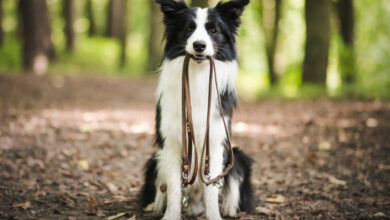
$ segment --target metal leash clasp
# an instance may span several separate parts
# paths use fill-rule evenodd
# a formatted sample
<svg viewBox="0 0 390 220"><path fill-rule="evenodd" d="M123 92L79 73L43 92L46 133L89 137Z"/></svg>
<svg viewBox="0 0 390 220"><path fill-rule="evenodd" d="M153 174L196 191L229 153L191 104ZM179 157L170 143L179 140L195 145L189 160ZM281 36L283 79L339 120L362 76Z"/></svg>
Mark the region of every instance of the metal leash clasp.
<svg viewBox="0 0 390 220"><path fill-rule="evenodd" d="M182 184L182 205L185 209L188 206L189 194L188 188L186 184Z"/></svg>
<svg viewBox="0 0 390 220"><path fill-rule="evenodd" d="M221 179L217 179L219 180L212 185L215 186L219 189L221 189L223 187L224 183L224 179L223 178L219 178Z"/></svg>
<svg viewBox="0 0 390 220"><path fill-rule="evenodd" d="M185 172L182 172L182 177L184 180L188 180L189 178L189 174Z"/></svg>

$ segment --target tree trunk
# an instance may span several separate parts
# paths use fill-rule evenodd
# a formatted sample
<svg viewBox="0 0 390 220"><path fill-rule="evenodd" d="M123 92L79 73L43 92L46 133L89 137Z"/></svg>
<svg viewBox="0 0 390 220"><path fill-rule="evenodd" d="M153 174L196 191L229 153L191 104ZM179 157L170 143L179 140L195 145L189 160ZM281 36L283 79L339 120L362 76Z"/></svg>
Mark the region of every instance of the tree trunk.
<svg viewBox="0 0 390 220"><path fill-rule="evenodd" d="M0 0L0 47L4 46L3 45L4 39L4 33L2 24L3 16L3 4L2 0Z"/></svg>
<svg viewBox="0 0 390 220"><path fill-rule="evenodd" d="M73 52L74 48L75 36L74 28L75 14L74 0L63 0L63 4L65 23L66 46L68 52Z"/></svg>
<svg viewBox="0 0 390 220"><path fill-rule="evenodd" d="M344 44L339 53L340 57L340 65L341 75L344 82L348 83L352 83L355 78L355 69L354 46L354 13L353 0L340 0L337 4L338 14L340 25L340 31L342 39Z"/></svg>
<svg viewBox="0 0 390 220"><path fill-rule="evenodd" d="M47 5L45 0L20 0L19 7L21 14L22 32L24 44L23 48L24 62L24 66L26 70L34 72L38 74L42 74L46 72L48 66L49 60L55 58L55 53L54 46L51 39L51 32L49 22L49 17Z"/></svg>
<svg viewBox="0 0 390 220"><path fill-rule="evenodd" d="M107 35L108 37L112 37L120 39L122 30L123 26L124 27L123 23L125 15L125 10L126 0L110 0L108 6L108 18L107 31Z"/></svg>
<svg viewBox="0 0 390 220"><path fill-rule="evenodd" d="M270 81L272 85L276 83L278 79L277 74L275 70L275 57L276 51L277 41L279 30L279 23L281 15L282 0L275 0L263 2L262 12L263 16L263 27L265 35L266 46L267 62L269 71Z"/></svg>
<svg viewBox="0 0 390 220"><path fill-rule="evenodd" d="M163 26L162 24L163 16L158 5L154 1L150 1L150 14L151 12L150 21L150 28L148 52L148 71L152 71L156 69L156 68L159 64L162 58L163 52L162 44L163 34Z"/></svg>
<svg viewBox="0 0 390 220"><path fill-rule="evenodd" d="M192 0L191 2L191 6L193 7L197 7L206 8L210 5L208 5L209 1L207 0Z"/></svg>
<svg viewBox="0 0 390 220"><path fill-rule="evenodd" d="M305 10L306 18L306 46L305 50L306 52L304 62L303 70L303 74L302 78L304 82L316 83L325 85L326 81L326 76L328 61L328 55L330 39L330 0L306 0Z"/></svg>
<svg viewBox="0 0 390 220"><path fill-rule="evenodd" d="M340 30L343 40L347 45L352 46L353 46L354 40L354 13L353 0L339 0L338 5L338 12L340 23Z"/></svg>
<svg viewBox="0 0 390 220"><path fill-rule="evenodd" d="M121 48L120 65L122 68L125 64L126 57L127 33L127 18L126 14L127 4L127 0L111 0L109 1L108 10L108 16L107 35L110 37L116 38L120 40L121 44Z"/></svg>
<svg viewBox="0 0 390 220"><path fill-rule="evenodd" d="M93 5L92 0L87 0L86 5L86 15L89 22L89 28L88 32L89 36L93 36L96 35L96 25L93 12Z"/></svg>

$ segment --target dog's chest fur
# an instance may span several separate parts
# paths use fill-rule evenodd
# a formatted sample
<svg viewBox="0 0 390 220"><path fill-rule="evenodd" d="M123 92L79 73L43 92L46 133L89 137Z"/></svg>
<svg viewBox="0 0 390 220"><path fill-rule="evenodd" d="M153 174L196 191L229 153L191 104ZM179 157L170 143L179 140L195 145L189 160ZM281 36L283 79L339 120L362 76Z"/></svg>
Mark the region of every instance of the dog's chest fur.
<svg viewBox="0 0 390 220"><path fill-rule="evenodd" d="M184 59L184 55L172 60L166 59L162 64L158 87L156 93L157 99L159 100L160 114L160 126L158 131L163 139L169 139L175 143L176 147L181 147L181 135L182 105L181 101L182 89L182 70ZM199 151L202 146L206 123L207 107L209 84L210 65L208 61L201 64L197 64L190 60L189 71L189 79L193 120L196 141ZM219 89L220 93L232 90L235 95L235 89L234 84L238 66L236 61L230 61L226 62L216 61L216 70ZM211 142L216 141L223 141L224 137L224 131L221 118L219 112L215 86L213 82L213 91L212 95L210 125L211 127L210 132Z"/></svg>

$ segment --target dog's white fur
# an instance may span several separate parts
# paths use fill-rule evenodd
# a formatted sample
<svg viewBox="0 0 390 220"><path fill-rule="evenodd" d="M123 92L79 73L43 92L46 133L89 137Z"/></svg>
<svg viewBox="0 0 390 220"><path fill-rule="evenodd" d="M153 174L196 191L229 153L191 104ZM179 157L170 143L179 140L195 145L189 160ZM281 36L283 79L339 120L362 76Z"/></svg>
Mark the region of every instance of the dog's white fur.
<svg viewBox="0 0 390 220"><path fill-rule="evenodd" d="M182 179L181 134L182 130L181 121L182 68L184 60L184 55L173 60L165 59L161 67L161 72L155 97L160 100L161 116L160 132L164 140L164 146L156 153L158 176L156 183L157 189L162 185L167 185L167 193L157 190L155 199L154 203L150 204L145 210L159 212L161 213L166 205L166 210L163 219L170 220L176 220L181 219L181 204L182 194L181 189ZM202 153L203 142L205 134L210 66L208 61L199 64L191 59L189 67L189 78L195 139L198 155ZM185 211L189 214L198 214L202 212L204 206L207 219L214 220L221 219L219 208L219 189L215 186L205 186L200 180L199 174L203 171L199 171L195 184L189 187L190 193L190 203ZM211 178L215 177L223 171L223 158L225 134L223 123L218 108L215 86L213 83L213 90L210 123L210 153L211 157L210 166ZM202 40L207 43L206 50L207 55L213 55L214 51L211 40L205 28L205 23L207 19L207 9L197 9L197 28L188 40L186 49L188 53L194 54L192 46L194 41ZM237 61L223 62L215 61L220 94L226 89L233 89L238 68ZM223 214L232 216L236 214L239 201L239 184L232 180L223 205ZM231 119L225 118L226 122Z"/></svg>
<svg viewBox="0 0 390 220"><path fill-rule="evenodd" d="M205 25L207 21L208 12L208 9L202 9L198 8L197 11L196 18L195 22L197 27L187 41L186 49L187 53L191 54L195 54L195 51L193 47L193 43L197 41L202 41L207 44L206 45L206 50L202 53L207 56L211 56L214 55L214 52L211 39L209 36L207 31Z"/></svg>

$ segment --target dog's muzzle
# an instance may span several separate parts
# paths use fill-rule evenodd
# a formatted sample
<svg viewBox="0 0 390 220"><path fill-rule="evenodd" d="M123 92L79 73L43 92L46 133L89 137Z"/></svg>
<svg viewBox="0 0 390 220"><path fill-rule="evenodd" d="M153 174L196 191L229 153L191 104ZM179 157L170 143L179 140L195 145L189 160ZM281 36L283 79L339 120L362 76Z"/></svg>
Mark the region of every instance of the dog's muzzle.
<svg viewBox="0 0 390 220"><path fill-rule="evenodd" d="M199 54L195 55L191 55L191 58L196 62L199 64L200 64L207 60L207 56Z"/></svg>

